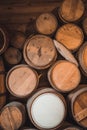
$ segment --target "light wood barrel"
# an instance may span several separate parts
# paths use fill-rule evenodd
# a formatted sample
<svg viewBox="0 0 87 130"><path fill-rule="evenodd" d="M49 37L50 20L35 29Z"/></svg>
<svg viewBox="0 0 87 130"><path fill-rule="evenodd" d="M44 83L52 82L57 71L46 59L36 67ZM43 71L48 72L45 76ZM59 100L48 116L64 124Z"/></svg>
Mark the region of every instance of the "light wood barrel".
<svg viewBox="0 0 87 130"><path fill-rule="evenodd" d="M64 22L74 22L80 20L84 13L85 8L84 5L83 1L81 0L64 0L61 6L60 5L59 13L60 19Z"/></svg>
<svg viewBox="0 0 87 130"><path fill-rule="evenodd" d="M12 102L10 103L3 107L3 108L0 113L0 126L5 130L18 130L20 127L21 126L24 124L25 120L25 109L24 105L18 102Z"/></svg>
<svg viewBox="0 0 87 130"><path fill-rule="evenodd" d="M3 106L4 104L5 106L6 99L6 95L5 82L5 69L3 61L1 55L0 58L0 110Z"/></svg>
<svg viewBox="0 0 87 130"><path fill-rule="evenodd" d="M0 55L7 49L9 41L9 39L7 31L4 27L0 27Z"/></svg>
<svg viewBox="0 0 87 130"><path fill-rule="evenodd" d="M50 88L44 88L39 90L28 100L27 105L27 109L29 117L31 121L34 125L35 127L36 125L37 129L44 130L53 130L57 129L60 125L62 125L63 122L65 118L66 114L66 103L62 95L55 91L54 89Z"/></svg>
<svg viewBox="0 0 87 130"><path fill-rule="evenodd" d="M19 63L20 63L20 62L22 59L22 55L20 51L16 48L12 47L10 47L5 51L4 56L4 58L7 63L11 65L15 65Z"/></svg>
<svg viewBox="0 0 87 130"><path fill-rule="evenodd" d="M57 55L55 47L53 42L51 38L44 35L36 35L32 37L27 39L27 40L24 46L24 50L23 52L24 58L27 64L34 68L39 69L43 69L48 68L52 63L53 65L53 63L56 59Z"/></svg>
<svg viewBox="0 0 87 130"><path fill-rule="evenodd" d="M83 28L86 35L87 35L87 16L83 21Z"/></svg>
<svg viewBox="0 0 87 130"><path fill-rule="evenodd" d="M17 97L23 98L28 96L37 88L39 80L37 72L29 67L29 66L21 64L19 65L18 65L14 67L7 73L6 80L6 86L9 92L13 95Z"/></svg>
<svg viewBox="0 0 87 130"><path fill-rule="evenodd" d="M81 28L74 24L69 23L67 24L66 24L62 26L57 30L56 35L55 37L57 41L58 41L62 44L67 48L72 51L76 51L81 45L83 43L84 35L82 30L81 29Z"/></svg>
<svg viewBox="0 0 87 130"><path fill-rule="evenodd" d="M49 69L48 74L48 79L52 87L58 91L63 92L65 93L70 91L76 88L80 82L81 77L80 72L77 66L74 64L68 61L64 60L60 60L57 62Z"/></svg>
<svg viewBox="0 0 87 130"><path fill-rule="evenodd" d="M13 35L11 39L11 45L15 47L15 48L22 49L23 49L26 39L26 37L24 33L19 31L16 31Z"/></svg>
<svg viewBox="0 0 87 130"><path fill-rule="evenodd" d="M87 40L81 47L79 50L78 55L78 59L82 69L83 73L87 76Z"/></svg>
<svg viewBox="0 0 87 130"><path fill-rule="evenodd" d="M58 24L56 17L51 13L44 13L42 14L37 18L36 23L36 28L39 33L47 35L51 35L52 34L56 31Z"/></svg>
<svg viewBox="0 0 87 130"><path fill-rule="evenodd" d="M78 87L80 88L75 91L69 94L68 98L69 100L71 112L70 113L75 121L81 126L82 126L82 127L87 129L87 84L86 86L82 85L81 84L81 88L80 86Z"/></svg>

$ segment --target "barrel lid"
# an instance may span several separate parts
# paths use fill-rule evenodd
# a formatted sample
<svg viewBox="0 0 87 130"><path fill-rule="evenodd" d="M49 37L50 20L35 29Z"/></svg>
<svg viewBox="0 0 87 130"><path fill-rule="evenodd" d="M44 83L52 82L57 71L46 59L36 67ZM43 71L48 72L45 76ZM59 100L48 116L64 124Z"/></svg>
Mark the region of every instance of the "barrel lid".
<svg viewBox="0 0 87 130"><path fill-rule="evenodd" d="M84 72L87 74L87 57L86 59L87 55L87 40L81 47L79 50L78 55L79 62Z"/></svg>
<svg viewBox="0 0 87 130"><path fill-rule="evenodd" d="M21 53L18 49L13 47L9 47L6 51L5 50L4 57L7 63L14 65L19 63L20 62L22 58L22 54Z"/></svg>
<svg viewBox="0 0 87 130"><path fill-rule="evenodd" d="M50 129L50 130L54 128L58 128L63 122L64 119L66 114L66 104L64 99L62 95L58 93L54 90L50 88L44 88L40 90L39 90L28 100L27 104L27 108L29 116L33 124L39 129ZM51 110L50 112L50 108L52 108Z"/></svg>
<svg viewBox="0 0 87 130"><path fill-rule="evenodd" d="M66 24L62 26L57 30L56 35L55 37L57 41L58 41L62 44L67 48L72 51L76 51L74 50L78 49L78 47L82 44L84 37L83 33L81 29L81 28L74 24L69 23L67 24Z"/></svg>
<svg viewBox="0 0 87 130"><path fill-rule="evenodd" d="M27 40L24 47L24 58L27 63L28 64L37 69L42 69L46 68L52 64L52 63L55 59L56 55L56 50L53 42L51 38L43 35L36 35L31 38L27 39Z"/></svg>
<svg viewBox="0 0 87 130"><path fill-rule="evenodd" d="M34 91L38 84L38 76L36 72L37 71L35 71L28 66L26 65L20 64L22 65L18 65L12 68L8 73L6 77L6 84L7 88L12 95L22 98L25 97L29 95Z"/></svg>
<svg viewBox="0 0 87 130"><path fill-rule="evenodd" d="M44 13L42 14L37 18L36 23L36 27L38 32L42 34L49 35L55 32L56 29L58 24L57 21L56 17L51 13Z"/></svg>
<svg viewBox="0 0 87 130"><path fill-rule="evenodd" d="M48 73L48 79L50 83L53 87L54 88L59 91L63 92L67 92L72 90L76 88L78 85L80 81L81 75L80 77L80 72L77 66L74 64L68 61L64 60L59 60L61 61L56 62L50 69Z"/></svg>
<svg viewBox="0 0 87 130"><path fill-rule="evenodd" d="M84 7L83 1L81 0L64 0L60 8L60 13L63 19L69 22L73 22L78 20L83 16L85 8Z"/></svg>
<svg viewBox="0 0 87 130"><path fill-rule="evenodd" d="M20 110L15 106L12 106L8 105L10 106L5 106L0 113L0 123L1 127L5 129L5 130L9 129L7 130L18 129L20 127L23 119L22 118L22 114Z"/></svg>
<svg viewBox="0 0 87 130"><path fill-rule="evenodd" d="M71 108L73 117L77 123L83 127L87 128L87 88L85 87L83 88L82 88L77 91L73 94L73 96L71 100Z"/></svg>

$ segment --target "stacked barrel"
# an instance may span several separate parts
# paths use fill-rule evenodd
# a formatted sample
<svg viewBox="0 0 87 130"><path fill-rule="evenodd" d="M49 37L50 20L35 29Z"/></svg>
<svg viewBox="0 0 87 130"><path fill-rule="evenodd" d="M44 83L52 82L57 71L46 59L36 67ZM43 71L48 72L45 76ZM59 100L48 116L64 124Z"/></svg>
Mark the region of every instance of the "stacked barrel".
<svg viewBox="0 0 87 130"><path fill-rule="evenodd" d="M28 30L26 29L25 33L21 31L10 30L13 31L11 33L8 28L7 30L2 26L0 28L0 130L61 130L87 130L87 40L87 19L85 15L84 15L86 10L84 4L82 0L64 0L58 9L52 12L43 13L38 16L33 26L34 32L28 35Z"/></svg>

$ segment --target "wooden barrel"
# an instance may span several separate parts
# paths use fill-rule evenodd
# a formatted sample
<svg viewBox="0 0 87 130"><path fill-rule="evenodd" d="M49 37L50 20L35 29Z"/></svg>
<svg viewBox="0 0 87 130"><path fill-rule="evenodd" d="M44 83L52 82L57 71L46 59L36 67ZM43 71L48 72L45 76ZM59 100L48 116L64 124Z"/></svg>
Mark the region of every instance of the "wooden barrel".
<svg viewBox="0 0 87 130"><path fill-rule="evenodd" d="M13 47L9 47L5 52L4 54L4 58L7 64L8 63L10 65L14 65L19 64L22 59L22 54L21 53L18 49Z"/></svg>
<svg viewBox="0 0 87 130"><path fill-rule="evenodd" d="M11 45L15 47L15 48L22 49L23 49L24 44L26 40L26 37L24 33L19 31L16 31L12 36L11 41Z"/></svg>
<svg viewBox="0 0 87 130"><path fill-rule="evenodd" d="M27 40L24 46L24 50L23 52L24 58L27 64L28 64L34 68L39 69L44 69L48 67L52 64L53 64L53 63L56 59L57 55L55 47L53 42L51 38L47 36L43 35L36 35L32 37L27 39Z"/></svg>
<svg viewBox="0 0 87 130"><path fill-rule="evenodd" d="M63 125L57 130L84 130L78 126L76 126L68 122L64 122Z"/></svg>
<svg viewBox="0 0 87 130"><path fill-rule="evenodd" d="M38 75L36 71L30 68L29 67L29 66L21 64L19 65L18 65L14 67L7 73L6 80L6 86L9 92L13 95L17 97L24 98L28 96L35 90L38 85L39 80Z"/></svg>
<svg viewBox="0 0 87 130"><path fill-rule="evenodd" d="M24 128L22 129L20 130L36 130L38 129L30 128Z"/></svg>
<svg viewBox="0 0 87 130"><path fill-rule="evenodd" d="M0 27L0 55L7 49L9 41L7 30L3 27Z"/></svg>
<svg viewBox="0 0 87 130"><path fill-rule="evenodd" d="M87 35L87 16L83 21L83 23L82 23L85 34Z"/></svg>
<svg viewBox="0 0 87 130"><path fill-rule="evenodd" d="M75 91L69 94L68 97L70 109L69 110L71 109L71 112L70 113L75 121L81 126L82 126L82 127L87 129L87 84L86 86L82 85L81 84L81 88L79 85L79 88Z"/></svg>
<svg viewBox="0 0 87 130"><path fill-rule="evenodd" d="M82 0L64 0L60 7L59 12L58 11L61 20L64 22L74 22L80 20L84 13L85 8Z"/></svg>
<svg viewBox="0 0 87 130"><path fill-rule="evenodd" d="M58 24L56 17L51 13L44 13L42 14L37 18L36 23L36 29L38 32L39 33L47 35L51 35L52 34L56 31Z"/></svg>
<svg viewBox="0 0 87 130"><path fill-rule="evenodd" d="M6 99L6 95L5 82L5 70L3 61L1 55L0 58L0 110L3 106L4 104L5 106Z"/></svg>
<svg viewBox="0 0 87 130"><path fill-rule="evenodd" d="M83 42L84 37L83 30L82 32L81 28L74 24L69 23L67 24L66 24L62 26L57 30L56 35L55 37L57 41L58 41L62 44L67 48L72 51L76 51L80 46Z"/></svg>
<svg viewBox="0 0 87 130"><path fill-rule="evenodd" d="M79 50L78 55L78 59L83 72L87 77L87 57L86 59L87 55L87 40L81 47Z"/></svg>
<svg viewBox="0 0 87 130"><path fill-rule="evenodd" d="M0 113L0 126L5 130L18 130L20 127L21 126L24 124L25 120L25 109L24 105L18 102L12 102L10 103L3 107L3 108Z"/></svg>
<svg viewBox="0 0 87 130"><path fill-rule="evenodd" d="M66 103L62 95L55 91L54 89L50 88L44 88L39 90L28 100L27 105L27 109L29 117L31 121L34 125L35 127L36 125L37 129L44 130L52 130L56 129L61 125L62 125L63 122L65 118L66 114Z"/></svg>
<svg viewBox="0 0 87 130"><path fill-rule="evenodd" d="M60 60L57 62L49 69L48 74L48 79L52 87L58 91L63 92L65 93L70 91L76 88L80 82L81 77L80 72L77 66L74 64L68 61L64 60Z"/></svg>

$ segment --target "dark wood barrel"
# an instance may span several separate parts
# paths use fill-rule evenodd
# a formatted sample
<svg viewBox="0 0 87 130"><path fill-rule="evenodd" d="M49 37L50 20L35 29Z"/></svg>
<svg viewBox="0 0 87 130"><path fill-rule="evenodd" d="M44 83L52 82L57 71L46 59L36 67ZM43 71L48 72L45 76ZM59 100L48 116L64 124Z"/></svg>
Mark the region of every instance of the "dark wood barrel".
<svg viewBox="0 0 87 130"><path fill-rule="evenodd" d="M57 41L58 41L71 51L75 51L80 47L83 42L84 36L83 32L81 28L74 24L69 23L64 25L63 25L57 30L56 35L55 37Z"/></svg>
<svg viewBox="0 0 87 130"><path fill-rule="evenodd" d="M80 82L81 77L80 72L77 66L74 64L68 61L64 60L60 60L58 61L49 69L48 74L48 79L52 87L58 91L63 92L65 93L70 91L76 88Z"/></svg>
<svg viewBox="0 0 87 130"><path fill-rule="evenodd" d="M87 35L87 16L83 21L83 23L82 23L85 34Z"/></svg>
<svg viewBox="0 0 87 130"><path fill-rule="evenodd" d="M66 104L65 100L62 95L57 92L53 89L51 88L47 88L48 87L38 90L31 98L30 97L27 103L27 109L29 117L31 121L34 125L35 126L39 129L42 130L52 130L56 129L61 125L62 125L63 122L66 116L66 112L67 108L66 109Z"/></svg>
<svg viewBox="0 0 87 130"><path fill-rule="evenodd" d="M3 106L4 104L5 106L6 99L6 95L5 82L5 69L2 57L0 55L0 110Z"/></svg>
<svg viewBox="0 0 87 130"><path fill-rule="evenodd" d="M22 49L23 49L24 44L26 40L26 37L24 33L19 31L17 31L14 33L13 34L11 38L11 45L15 47L15 48Z"/></svg>
<svg viewBox="0 0 87 130"><path fill-rule="evenodd" d="M1 25L0 30L0 56L7 48L9 43L9 39L7 30L3 27Z"/></svg>
<svg viewBox="0 0 87 130"><path fill-rule="evenodd" d="M43 69L47 68L52 64L53 64L56 59L57 55L55 47L53 42L51 38L47 36L43 35L34 35L36 36L32 36L32 37L27 39L25 44L24 46L24 50L23 52L24 58L27 64L34 68L39 69Z"/></svg>
<svg viewBox="0 0 87 130"><path fill-rule="evenodd" d="M82 69L83 75L84 73L87 77L87 41L85 41L85 42L81 47L79 50L78 54L78 58L80 65Z"/></svg>
<svg viewBox="0 0 87 130"><path fill-rule="evenodd" d="M80 85L77 90L74 91L68 95L69 107L70 105L71 112L70 113L75 121L81 126L85 129L87 129L87 85Z"/></svg>
<svg viewBox="0 0 87 130"><path fill-rule="evenodd" d="M84 4L82 0L64 0L60 7L59 12L58 11L61 20L64 22L75 22L79 20L80 20L84 13L85 9Z"/></svg>
<svg viewBox="0 0 87 130"><path fill-rule="evenodd" d="M0 126L5 130L18 130L20 127L21 126L24 124L25 120L25 108L23 104L18 102L14 102L16 101L12 102L3 107L3 108L0 112Z"/></svg>
<svg viewBox="0 0 87 130"><path fill-rule="evenodd" d="M4 54L4 58L7 64L10 65L14 65L19 64L22 59L22 55L19 49L13 47L9 47L5 52Z"/></svg>
<svg viewBox="0 0 87 130"><path fill-rule="evenodd" d="M56 17L51 13L44 13L42 14L37 18L36 23L36 29L38 32L39 33L47 35L51 35L52 34L56 31L58 24Z"/></svg>
<svg viewBox="0 0 87 130"><path fill-rule="evenodd" d="M7 73L6 80L6 86L9 92L13 95L17 97L24 98L28 96L37 88L39 80L37 72L29 67L28 65L27 65L22 64L18 65L14 67Z"/></svg>

